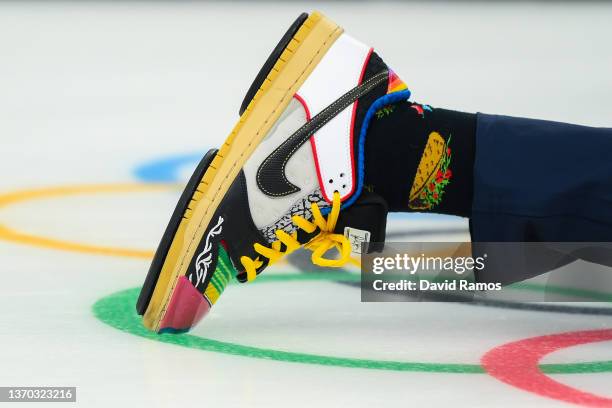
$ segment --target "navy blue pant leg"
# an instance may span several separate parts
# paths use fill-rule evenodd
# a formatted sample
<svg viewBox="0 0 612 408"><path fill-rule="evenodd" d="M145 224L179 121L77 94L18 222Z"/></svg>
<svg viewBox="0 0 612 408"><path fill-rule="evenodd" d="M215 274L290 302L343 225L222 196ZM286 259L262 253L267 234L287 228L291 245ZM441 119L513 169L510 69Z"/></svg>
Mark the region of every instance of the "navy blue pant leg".
<svg viewBox="0 0 612 408"><path fill-rule="evenodd" d="M472 242L585 242L585 248L576 247L578 253L591 253L592 246L586 242L612 242L612 128L595 128L548 121L482 114L478 114L474 171L474 195L470 225ZM478 277L482 281L502 280L506 283L527 278L546 271L532 271L523 276L519 271L516 276L500 277L496 271L491 270ZM559 258L560 264L566 263L576 258L569 256ZM604 257L609 258L610 251L609 246Z"/></svg>
<svg viewBox="0 0 612 408"><path fill-rule="evenodd" d="M612 128L595 128L547 121L492 115L478 114L474 174L474 192L471 225L472 240L477 241L612 241Z"/></svg>

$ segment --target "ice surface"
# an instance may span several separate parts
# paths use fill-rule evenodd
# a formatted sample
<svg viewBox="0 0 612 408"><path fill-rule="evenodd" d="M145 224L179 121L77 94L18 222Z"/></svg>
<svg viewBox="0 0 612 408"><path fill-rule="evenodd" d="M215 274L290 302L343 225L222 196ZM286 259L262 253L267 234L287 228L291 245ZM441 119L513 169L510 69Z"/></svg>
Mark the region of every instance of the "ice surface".
<svg viewBox="0 0 612 408"><path fill-rule="evenodd" d="M95 317L91 306L103 297L141 285L153 251L180 190L171 185L157 190L29 197L13 202L0 201L0 225L25 233L69 242L137 251L130 257L61 250L8 241L0 242L3 276L0 285L0 385L45 385L78 386L77 406L307 406L557 406L563 403L512 387L478 371L481 356L495 346L531 337L555 333L612 328L612 316L553 313L451 304L361 304L356 287L327 280L268 282L229 288L206 320L192 332L192 336L273 351L276 360L226 353L234 349L203 350L159 342L112 328ZM62 186L137 183L134 167L151 160L205 150L220 143L234 123L242 96L279 36L300 11L313 7L305 3L74 3L0 3L0 191L4 197L11 192ZM612 55L610 49L612 4L589 4L336 2L315 4L356 37L371 43L410 87L416 100L442 107L528 116L610 127ZM544 364L608 361L604 373L550 374L561 383L611 398L612 341L561 350L544 358ZM389 234L395 239L466 239L466 221L450 217L396 216L389 223ZM277 351L335 358L418 363L408 370L337 366L332 360L286 362ZM265 273L272 275L308 272L304 256L297 256ZM182 180L188 173L190 163L177 170Z"/></svg>

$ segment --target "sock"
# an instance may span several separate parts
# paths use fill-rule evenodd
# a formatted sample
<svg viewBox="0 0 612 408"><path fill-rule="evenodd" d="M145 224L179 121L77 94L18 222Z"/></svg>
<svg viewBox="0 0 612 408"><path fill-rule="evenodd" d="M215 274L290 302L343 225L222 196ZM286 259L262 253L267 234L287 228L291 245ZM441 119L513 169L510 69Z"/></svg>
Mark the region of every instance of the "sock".
<svg viewBox="0 0 612 408"><path fill-rule="evenodd" d="M471 215L473 188L473 172L475 149L476 115L467 113L435 108L408 101L402 101L384 107L377 112L368 129L365 144L365 175L364 188L380 195L387 201L390 211L402 212L423 211L456 215L466 217Z"/></svg>

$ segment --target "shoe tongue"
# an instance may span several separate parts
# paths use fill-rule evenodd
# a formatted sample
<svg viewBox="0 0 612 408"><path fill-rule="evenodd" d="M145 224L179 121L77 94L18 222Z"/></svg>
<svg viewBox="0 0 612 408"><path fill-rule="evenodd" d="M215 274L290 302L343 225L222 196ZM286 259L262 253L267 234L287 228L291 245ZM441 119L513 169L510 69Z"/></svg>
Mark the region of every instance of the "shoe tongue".
<svg viewBox="0 0 612 408"><path fill-rule="evenodd" d="M334 232L346 236L350 241L355 255L361 254L362 248L362 241L371 243L362 249L369 253L382 250L386 234L386 225L388 210L388 206L385 200L377 194L365 191L363 191L355 202L348 208L341 210Z"/></svg>

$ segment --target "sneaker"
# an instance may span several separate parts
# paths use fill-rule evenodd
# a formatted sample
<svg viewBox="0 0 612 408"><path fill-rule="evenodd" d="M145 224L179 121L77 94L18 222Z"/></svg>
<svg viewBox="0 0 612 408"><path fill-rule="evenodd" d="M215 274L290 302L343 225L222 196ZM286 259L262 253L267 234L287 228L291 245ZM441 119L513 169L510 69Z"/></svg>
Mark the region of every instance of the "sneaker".
<svg viewBox="0 0 612 408"><path fill-rule="evenodd" d="M312 260L315 265L338 267L351 261L351 254L376 248L363 246L363 242L384 242L387 208L384 199L363 190L363 143L368 124L377 110L389 104L410 97L406 85L389 69L372 49L344 33L342 28L318 12L299 15L267 60L248 91L240 109L240 119L220 149L209 151L198 165L179 201L155 255L137 303L137 310L147 328L159 332L184 332L207 314L230 280L251 281L269 265L302 246L312 251ZM334 257L326 255L332 248L339 254Z"/></svg>

